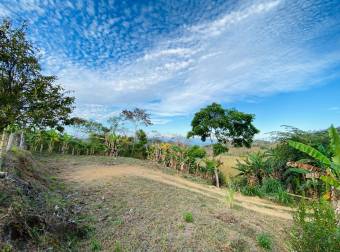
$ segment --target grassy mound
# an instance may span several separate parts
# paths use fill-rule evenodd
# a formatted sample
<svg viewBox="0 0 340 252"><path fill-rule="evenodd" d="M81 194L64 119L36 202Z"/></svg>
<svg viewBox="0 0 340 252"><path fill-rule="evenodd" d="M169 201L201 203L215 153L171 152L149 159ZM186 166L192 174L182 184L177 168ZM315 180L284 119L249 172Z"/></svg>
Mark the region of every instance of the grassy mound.
<svg viewBox="0 0 340 252"><path fill-rule="evenodd" d="M54 172L35 162L29 152L17 149L14 149L5 155L2 171L6 172L6 176L0 179L0 251L16 251L20 250L31 251L36 251L50 249L54 249L59 251L74 247L77 240L87 235L89 228L81 222L80 211L80 207L71 205L67 198L67 193L62 183L53 176Z"/></svg>

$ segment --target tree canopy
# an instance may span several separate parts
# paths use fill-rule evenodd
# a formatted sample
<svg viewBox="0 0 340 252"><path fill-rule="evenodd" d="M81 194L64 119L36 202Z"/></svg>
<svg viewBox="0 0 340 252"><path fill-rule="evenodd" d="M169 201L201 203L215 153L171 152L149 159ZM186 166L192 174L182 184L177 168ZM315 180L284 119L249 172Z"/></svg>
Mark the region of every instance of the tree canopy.
<svg viewBox="0 0 340 252"><path fill-rule="evenodd" d="M73 108L74 97L69 96L60 85L56 84L56 76L44 76L41 71L41 67L38 61L37 49L26 39L26 25L23 25L18 28L13 28L12 23L5 19L0 26L0 102L0 131L10 125L16 124L21 128L33 127L40 128L50 127L62 130L62 125L71 123L69 116Z"/></svg>
<svg viewBox="0 0 340 252"><path fill-rule="evenodd" d="M192 129L187 136L188 138L196 136L199 136L204 143L208 137L212 142L215 140L221 144L227 144L229 143L237 147L250 147L253 141L254 135L260 131L252 123L255 117L254 115L241 112L235 109L224 109L220 104L212 103L195 114L191 123Z"/></svg>
<svg viewBox="0 0 340 252"><path fill-rule="evenodd" d="M153 125L152 124L150 117L150 113L149 115L144 109L136 108L134 108L134 110L128 110L126 109L122 111L120 115L123 120L125 120L129 121L134 124L135 127L137 131L137 129L140 124L144 124L142 125L147 126Z"/></svg>

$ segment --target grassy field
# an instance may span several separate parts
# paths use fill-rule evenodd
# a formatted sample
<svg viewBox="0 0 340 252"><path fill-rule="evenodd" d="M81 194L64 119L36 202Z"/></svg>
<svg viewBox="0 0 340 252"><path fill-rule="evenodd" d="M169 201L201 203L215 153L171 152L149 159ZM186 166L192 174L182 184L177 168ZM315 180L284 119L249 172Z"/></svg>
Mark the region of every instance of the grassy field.
<svg viewBox="0 0 340 252"><path fill-rule="evenodd" d="M79 244L79 251L266 251L258 244L257 237L268 233L274 244L272 251L287 251L284 241L287 234L286 229L291 221L261 214L237 205L232 208L228 208L222 197L218 198L212 193L203 194L198 192L194 182L183 182L184 178L176 179L183 184L171 180L176 174L165 169L161 170L155 165L150 162L132 159L119 158L115 160L107 157L98 157L47 156L39 158L41 162L52 169L58 170L60 177L64 180L67 187L71 188L73 202L81 207L88 217L87 221L95 228L92 236ZM119 166L114 174L101 176L102 167L109 171ZM196 184L201 186L210 190L208 186L203 184ZM268 210L276 205L269 203ZM152 178L144 172L155 174ZM139 168L143 172L135 173ZM129 167L135 168L129 171ZM124 173L121 169L127 169ZM190 186L194 190L188 190ZM85 173L81 171L92 171Z"/></svg>
<svg viewBox="0 0 340 252"><path fill-rule="evenodd" d="M236 165L238 160L241 161L245 158L240 156L238 156L224 155L220 157L220 160L224 163L220 166L220 170L228 177L232 177L236 175L238 173L236 169L235 170L235 165Z"/></svg>
<svg viewBox="0 0 340 252"><path fill-rule="evenodd" d="M228 177L231 177L237 175L237 170L235 169L235 165L236 165L238 160L241 161L245 159L247 155L251 153L264 151L269 148L274 146L275 144L264 142L259 142L261 143L256 143L250 148L243 147L239 148L234 147L230 147L227 153L220 156L219 158L223 163L220 168L223 173ZM207 149L209 154L211 154L212 150L208 147Z"/></svg>

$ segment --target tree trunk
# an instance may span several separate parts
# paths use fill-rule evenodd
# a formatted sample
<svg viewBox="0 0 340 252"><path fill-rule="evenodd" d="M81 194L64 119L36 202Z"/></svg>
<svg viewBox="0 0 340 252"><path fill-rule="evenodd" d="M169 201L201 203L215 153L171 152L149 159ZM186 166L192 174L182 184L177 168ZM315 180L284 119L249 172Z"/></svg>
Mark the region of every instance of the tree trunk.
<svg viewBox="0 0 340 252"><path fill-rule="evenodd" d="M217 169L215 167L214 171L215 175L216 185L218 188L220 187L219 182L219 178Z"/></svg>
<svg viewBox="0 0 340 252"><path fill-rule="evenodd" d="M15 136L15 133L10 133L9 139L7 144L6 151L8 151L12 148Z"/></svg>
<svg viewBox="0 0 340 252"><path fill-rule="evenodd" d="M23 131L21 131L20 135L20 139L19 148L24 149L25 149L25 136Z"/></svg>
<svg viewBox="0 0 340 252"><path fill-rule="evenodd" d="M44 145L42 143L40 146L40 153L42 153Z"/></svg>

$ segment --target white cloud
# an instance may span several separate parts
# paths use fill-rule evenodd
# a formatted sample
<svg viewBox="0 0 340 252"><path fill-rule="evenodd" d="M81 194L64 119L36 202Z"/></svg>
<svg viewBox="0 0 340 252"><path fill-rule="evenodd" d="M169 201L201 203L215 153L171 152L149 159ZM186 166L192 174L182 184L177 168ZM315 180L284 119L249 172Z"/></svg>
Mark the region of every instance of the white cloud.
<svg viewBox="0 0 340 252"><path fill-rule="evenodd" d="M133 7L122 16L105 18L102 12L103 6L84 5L79 1L71 5L64 3L68 7L83 10L92 17L89 22L81 15L81 25L71 17L63 17L62 12L63 8L58 9L55 21L59 25L62 18L68 18L73 27L72 32L86 40L85 46L81 40L76 40L72 43L79 56L80 60L70 57L65 48L57 51L53 43L47 43L44 58L47 70L58 75L61 83L68 89L74 90L78 104L77 113L90 117L92 113L101 118L120 108L139 106L146 108L158 117L154 120L160 124L167 123L170 116L188 114L208 103L215 101L224 103L307 88L321 83L327 79L337 77L337 73L330 71L340 61L340 52L330 49L320 54L321 48L314 49L313 41L323 36L326 29L332 29L337 22L330 18L323 18L317 5L304 5L305 1L263 0L241 2L230 10L217 16L212 20L205 19L192 25L182 27L167 36L158 35L160 28L148 21L144 15L157 15L148 7L136 17L132 17ZM146 50L135 55L129 53L132 48L140 46L140 41L147 41ZM27 1L25 10L41 12L42 8L33 1ZM55 37L59 45L68 44L68 37L60 31ZM134 32L127 33L123 30L114 29L120 25L130 29ZM0 6L0 14L6 10ZM45 34L43 30L38 33Z"/></svg>
<svg viewBox="0 0 340 252"><path fill-rule="evenodd" d="M8 17L10 16L10 12L5 6L0 3L0 17Z"/></svg>

